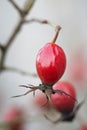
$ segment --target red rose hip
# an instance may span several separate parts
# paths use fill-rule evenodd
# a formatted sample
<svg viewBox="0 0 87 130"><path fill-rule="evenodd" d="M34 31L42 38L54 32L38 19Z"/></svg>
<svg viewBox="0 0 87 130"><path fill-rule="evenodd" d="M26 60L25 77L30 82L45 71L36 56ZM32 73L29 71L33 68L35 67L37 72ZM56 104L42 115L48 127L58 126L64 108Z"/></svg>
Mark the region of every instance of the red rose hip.
<svg viewBox="0 0 87 130"><path fill-rule="evenodd" d="M59 46L53 43L48 43L41 49L40 50L37 55L36 62L36 66L37 72L43 84L52 85L60 79L63 74L65 70L66 64L66 57L64 52L62 48Z"/></svg>
<svg viewBox="0 0 87 130"><path fill-rule="evenodd" d="M5 111L4 115L3 119L4 117L3 121L8 124L10 130L22 130L23 124L23 112L21 108L20 110L20 108L15 106L14 108L14 106L9 108Z"/></svg>
<svg viewBox="0 0 87 130"><path fill-rule="evenodd" d="M65 92L70 95L70 96L63 94L56 93L51 95L51 99L53 104L53 107L62 113L66 113L65 114L72 112L75 105L75 100L73 99L76 99L76 93L74 88L72 84L68 83L69 82L59 81L61 82L56 82L58 83L54 84L53 89L55 90L59 89L57 90L61 90Z"/></svg>
<svg viewBox="0 0 87 130"><path fill-rule="evenodd" d="M82 126L77 130L87 130L87 125L82 125L84 126Z"/></svg>

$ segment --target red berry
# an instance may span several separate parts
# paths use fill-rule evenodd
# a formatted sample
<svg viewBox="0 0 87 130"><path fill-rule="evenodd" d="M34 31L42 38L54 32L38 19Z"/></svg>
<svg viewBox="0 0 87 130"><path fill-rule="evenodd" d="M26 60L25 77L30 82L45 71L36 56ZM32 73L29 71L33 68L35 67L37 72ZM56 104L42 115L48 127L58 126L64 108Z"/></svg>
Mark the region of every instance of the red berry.
<svg viewBox="0 0 87 130"><path fill-rule="evenodd" d="M80 126L79 130L87 130L87 125L85 125L81 127Z"/></svg>
<svg viewBox="0 0 87 130"><path fill-rule="evenodd" d="M76 99L76 93L74 88L70 83L62 81L59 82L58 81L55 85L54 83L53 89L56 90L58 89L63 91L70 95L70 96L63 94L56 93L51 95L52 102L55 109L56 109L62 113L68 113L72 112L73 109L75 105L75 100L73 99Z"/></svg>
<svg viewBox="0 0 87 130"><path fill-rule="evenodd" d="M4 114L4 122L8 124L9 125L9 129L12 130L21 130L21 129L23 125L23 120L22 122L23 116L23 111L19 108L15 107L11 107L7 109ZM17 121L17 122L16 123L16 121Z"/></svg>
<svg viewBox="0 0 87 130"><path fill-rule="evenodd" d="M68 72L69 76L71 79L73 81L78 84L79 82L80 85L78 86L84 86L81 84L85 84L86 80L87 82L86 75L87 70L86 67L87 69L86 65L87 67L86 61L82 55L81 51L79 52L78 53L78 49L76 53L75 51L74 54L69 58L72 59L69 63Z"/></svg>
<svg viewBox="0 0 87 130"><path fill-rule="evenodd" d="M50 85L52 85L60 79L63 74L65 70L66 64L66 59L65 54L62 48L59 46L55 44L51 43L47 43L42 49L41 48L37 55L36 62L36 66L37 72L43 84Z"/></svg>

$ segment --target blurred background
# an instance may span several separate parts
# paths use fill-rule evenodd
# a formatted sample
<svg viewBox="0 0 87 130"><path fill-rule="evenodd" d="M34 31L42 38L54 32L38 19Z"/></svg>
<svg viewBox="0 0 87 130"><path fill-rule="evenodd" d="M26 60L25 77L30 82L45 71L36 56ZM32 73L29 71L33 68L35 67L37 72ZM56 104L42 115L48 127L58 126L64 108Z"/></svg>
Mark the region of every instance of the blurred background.
<svg viewBox="0 0 87 130"><path fill-rule="evenodd" d="M45 19L54 23L61 26L62 28L60 32L59 36L56 42L59 45L63 48L66 54L67 60L67 65L66 70L61 80L66 80L70 82L75 86L77 94L77 99L79 102L83 100L87 92L87 49L87 27L86 29L87 21L87 1L85 0L60 0L36 0L36 1L33 7L27 16L26 19L36 18L44 20ZM30 84L37 85L41 82L39 78L31 75L23 75L17 72L7 71L3 71L0 75L0 120L2 123L2 119L4 111L10 106L14 104L18 105L26 111L27 115L31 115L28 117L30 118L29 123L26 124L25 129L26 130L30 129L31 130L41 129L50 130L54 130L58 129L67 130L67 129L76 130L80 127L81 123L80 121L76 120L74 122L70 123L60 123L57 125L52 124L43 117L42 118L38 116L38 114L32 104L33 97L31 93L23 97L13 99L9 97L26 92L26 88L19 88L18 86L22 84ZM37 23L33 22L35 23L25 24L23 25L20 32L19 32L14 40L11 45L8 52L7 53L5 63L6 66L13 67L22 70L31 74L35 73L36 74L35 62L37 53L40 48L48 42L51 41L55 33L55 29L47 25ZM19 15L17 11L8 0L0 0L0 43L2 43L2 45L5 45L12 33L19 20ZM79 113L83 122L87 124L87 104L85 101L85 103L81 109L80 109ZM26 0L14 0L22 9ZM0 59L1 57L1 49L0 51Z"/></svg>

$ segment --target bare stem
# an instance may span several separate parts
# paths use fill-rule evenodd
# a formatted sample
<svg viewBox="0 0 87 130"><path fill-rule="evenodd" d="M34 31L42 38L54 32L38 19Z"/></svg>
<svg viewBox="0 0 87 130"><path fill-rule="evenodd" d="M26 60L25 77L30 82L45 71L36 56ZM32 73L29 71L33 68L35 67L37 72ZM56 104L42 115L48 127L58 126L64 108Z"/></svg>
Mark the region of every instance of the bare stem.
<svg viewBox="0 0 87 130"><path fill-rule="evenodd" d="M61 27L60 26L56 26L56 33L52 41L52 43L55 43L58 36L61 29Z"/></svg>
<svg viewBox="0 0 87 130"><path fill-rule="evenodd" d="M38 18L33 18L31 19L23 21L27 24L35 22L36 24L36 22L42 24L49 24L49 21L45 20L37 19Z"/></svg>
<svg viewBox="0 0 87 130"><path fill-rule="evenodd" d="M3 47L1 44L0 47L1 51L2 49L2 55L0 63L0 69L4 68L4 66L3 68L6 57L7 53L9 49L12 44L13 40L14 40L21 29L24 23L25 22L23 22L25 18L30 11L33 6L33 4L34 4L36 0L26 0L26 1L28 5L28 7L26 7L26 2L23 9L19 9L21 8L12 0L9 0L9 1L15 8L20 14L20 18L18 22L13 31L12 35L11 35L6 43L7 44Z"/></svg>
<svg viewBox="0 0 87 130"><path fill-rule="evenodd" d="M4 51L4 47L0 42L0 47L1 51Z"/></svg>
<svg viewBox="0 0 87 130"><path fill-rule="evenodd" d="M21 28L23 24L23 22L22 22L24 18L24 17L20 19L14 30L12 34L8 40L6 46L5 45L6 48L6 52L10 46L17 35L21 29Z"/></svg>
<svg viewBox="0 0 87 130"><path fill-rule="evenodd" d="M14 7L18 12L21 16L22 13L22 9L12 0L8 0Z"/></svg>
<svg viewBox="0 0 87 130"><path fill-rule="evenodd" d="M59 32L61 28L60 25L57 25L45 19L44 20L36 18L31 18L33 19L28 19L30 20L25 19L24 23L28 24L31 23L36 22L34 23L38 22L37 23L50 25L52 27L56 29L56 32L60 33Z"/></svg>
<svg viewBox="0 0 87 130"><path fill-rule="evenodd" d="M26 14L27 15L31 9L34 4L36 0L26 0L25 2L23 11L25 15Z"/></svg>
<svg viewBox="0 0 87 130"><path fill-rule="evenodd" d="M36 77L38 76L34 73L31 73L21 70L17 68L4 66L0 69L6 71L10 71L18 73L22 75L31 76Z"/></svg>
<svg viewBox="0 0 87 130"><path fill-rule="evenodd" d="M61 29L61 26L60 25L56 25L53 23L47 20L42 20L35 18L33 18L29 20L25 20L24 23L28 24L29 23L36 22L42 24L47 24L55 28L56 32L56 33L53 39L52 38L52 43L55 43Z"/></svg>
<svg viewBox="0 0 87 130"><path fill-rule="evenodd" d="M18 34L22 27L24 23L25 22L23 22L27 14L27 12L28 14L33 5L35 1L35 0L27 0L26 3L28 1L28 5L29 7L26 14L24 9L18 12L21 12L20 19L18 22L18 23L15 28L12 34L8 40L6 46L6 50L7 50L15 38L17 34ZM15 9L20 10L19 6L16 6L18 5L14 2L12 1L14 0L8 0L14 5ZM32 6L31 4L32 2ZM30 7L29 5L30 3Z"/></svg>

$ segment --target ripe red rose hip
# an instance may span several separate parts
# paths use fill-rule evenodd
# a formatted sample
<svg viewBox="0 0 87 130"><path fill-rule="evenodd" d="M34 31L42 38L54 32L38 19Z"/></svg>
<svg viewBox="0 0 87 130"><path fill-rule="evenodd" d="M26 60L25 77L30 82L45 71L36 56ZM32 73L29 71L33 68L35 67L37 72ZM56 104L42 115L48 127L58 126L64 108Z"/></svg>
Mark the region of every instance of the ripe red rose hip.
<svg viewBox="0 0 87 130"><path fill-rule="evenodd" d="M23 117L23 111L19 108L15 106L16 107L11 107L6 110L4 114L4 118L3 116L4 120L3 118L5 124L6 123L7 123L10 130L21 130L23 126L23 119L22 121Z"/></svg>
<svg viewBox="0 0 87 130"><path fill-rule="evenodd" d="M63 74L65 70L66 64L66 57L64 52L62 48L54 43L48 43L41 49L40 50L37 55L36 62L36 66L37 72L43 84L52 85L60 79Z"/></svg>
<svg viewBox="0 0 87 130"><path fill-rule="evenodd" d="M68 83L69 82L59 81L61 82L56 82L58 83L54 84L53 89L56 90L58 89L63 91L70 95L71 95L71 97L64 94L56 93L51 95L51 99L54 107L56 109L62 113L68 113L72 112L75 105L75 100L73 99L76 99L76 93L74 88L72 84Z"/></svg>

